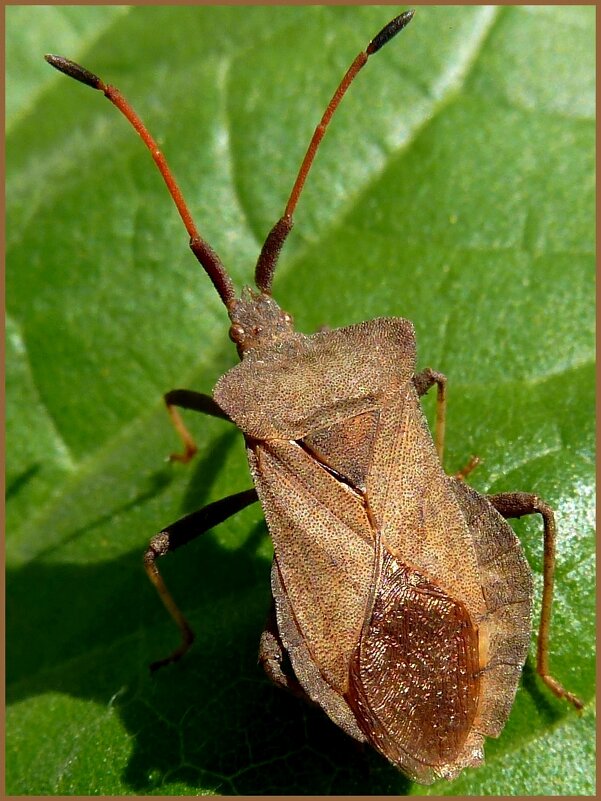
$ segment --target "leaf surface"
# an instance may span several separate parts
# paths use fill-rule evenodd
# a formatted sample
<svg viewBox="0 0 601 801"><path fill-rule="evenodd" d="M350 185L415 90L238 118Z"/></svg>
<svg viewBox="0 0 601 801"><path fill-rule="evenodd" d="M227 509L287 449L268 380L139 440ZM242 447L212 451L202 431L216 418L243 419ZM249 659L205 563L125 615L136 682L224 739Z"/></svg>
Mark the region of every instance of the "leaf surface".
<svg viewBox="0 0 601 801"><path fill-rule="evenodd" d="M258 641L269 603L270 546L259 506L253 506L161 565L166 580L199 636L187 659L150 679L145 665L173 648L178 636L141 570L141 555L151 535L182 515L250 484L241 438L222 421L188 417L201 454L191 467L165 465L164 457L178 445L161 403L164 391L181 386L207 391L235 360L223 309L187 248L186 236L159 176L136 135L100 95L49 70L42 52L65 54L117 85L134 104L166 153L202 232L226 262L238 287L249 282L261 242L281 212L314 126L346 66L391 15L390 7L105 7L7 8L7 575L7 792L14 794L423 794L373 752L361 752L321 714L269 686L256 664ZM471 481L479 491L536 491L557 509L559 542L551 663L554 673L588 703L583 717L548 695L534 674L534 645L510 720L498 741L488 741L485 766L427 790L439 794L590 794L594 792L594 519L594 10L584 7L420 7L410 27L373 58L341 105L308 181L274 284L274 294L305 332L386 315L406 316L416 324L420 363L445 372L449 380L446 468L453 473L475 452L484 460ZM515 523L533 569L540 600L542 540L539 520Z"/></svg>

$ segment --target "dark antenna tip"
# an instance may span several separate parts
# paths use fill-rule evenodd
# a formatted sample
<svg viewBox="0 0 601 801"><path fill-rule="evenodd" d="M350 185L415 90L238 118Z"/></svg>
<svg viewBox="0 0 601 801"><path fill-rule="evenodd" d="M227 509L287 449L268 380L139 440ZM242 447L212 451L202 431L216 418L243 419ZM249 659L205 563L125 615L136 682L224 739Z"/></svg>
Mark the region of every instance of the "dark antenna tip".
<svg viewBox="0 0 601 801"><path fill-rule="evenodd" d="M96 89L103 89L104 85L100 78L78 64L64 57L51 54L46 54L44 57L47 62L57 70L82 83Z"/></svg>
<svg viewBox="0 0 601 801"><path fill-rule="evenodd" d="M369 44L366 50L367 55L371 55L380 49L397 34L407 26L415 14L415 9L410 9L399 15L388 23L372 40Z"/></svg>
<svg viewBox="0 0 601 801"><path fill-rule="evenodd" d="M350 66L339 84L318 125L315 130L296 178L282 218L277 222L268 235L260 254L255 271L255 280L258 288L265 294L270 294L273 276L279 255L286 238L292 228L294 212L316 153L330 121L343 97L359 71L364 67L371 55L379 50L408 24L414 16L415 10L407 10L390 21L370 42L365 51L361 51Z"/></svg>
<svg viewBox="0 0 601 801"><path fill-rule="evenodd" d="M105 83L97 76L80 65L61 56L47 54L43 57L52 67L82 83L103 92L106 98L119 110L138 133L151 155L164 180L190 238L190 248L205 271L211 279L224 305L229 309L235 298L235 290L230 277L218 256L200 235L180 189L165 159L156 142L136 112L116 88Z"/></svg>

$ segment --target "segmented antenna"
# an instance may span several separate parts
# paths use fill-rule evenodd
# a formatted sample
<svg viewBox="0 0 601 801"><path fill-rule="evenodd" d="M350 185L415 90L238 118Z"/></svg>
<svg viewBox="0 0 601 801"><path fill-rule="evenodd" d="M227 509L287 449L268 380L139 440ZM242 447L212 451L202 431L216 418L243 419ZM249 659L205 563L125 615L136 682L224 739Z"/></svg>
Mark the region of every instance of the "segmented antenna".
<svg viewBox="0 0 601 801"><path fill-rule="evenodd" d="M139 134L152 156L165 182L190 237L190 248L211 279L224 305L229 308L235 299L235 288L220 258L199 233L179 187L162 152L136 112L116 88L106 84L97 76L74 62L60 56L47 54L45 58L48 63L61 72L84 84L100 91L111 101L128 120Z"/></svg>
<svg viewBox="0 0 601 801"><path fill-rule="evenodd" d="M300 196L317 151L333 115L349 87L358 73L367 62L368 58L379 50L408 24L414 16L414 10L408 10L391 20L370 42L365 50L359 53L345 74L330 101L313 135L294 184L283 215L276 223L268 234L258 259L255 272L255 281L258 288L266 294L270 294L273 277L281 249L293 225L293 215Z"/></svg>
<svg viewBox="0 0 601 801"><path fill-rule="evenodd" d="M190 237L190 247L199 262L209 276L225 306L229 309L235 300L235 290L231 279L219 257L197 230L185 200L162 152L136 112L116 88L103 82L100 78L80 65L61 56L47 54L44 59L54 68L82 83L103 92L105 96L128 120L139 134L152 156L165 182ZM298 173L283 215L272 228L263 245L255 270L255 283L264 294L270 294L273 277L280 252L293 224L293 214L318 148L336 109L357 74L366 63L369 57L380 49L408 24L414 15L414 10L408 10L390 21L370 42L365 50L359 53L345 74L328 105L314 133Z"/></svg>

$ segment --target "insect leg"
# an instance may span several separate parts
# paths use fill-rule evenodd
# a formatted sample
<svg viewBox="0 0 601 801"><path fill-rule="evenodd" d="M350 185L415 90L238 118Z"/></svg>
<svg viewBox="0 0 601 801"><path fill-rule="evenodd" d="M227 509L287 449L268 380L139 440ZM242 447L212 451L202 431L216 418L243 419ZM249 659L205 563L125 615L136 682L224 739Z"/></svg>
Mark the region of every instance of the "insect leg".
<svg viewBox="0 0 601 801"><path fill-rule="evenodd" d="M174 427L183 441L184 447L184 453L171 453L169 459L172 461L189 462L197 451L197 447L192 437L188 431L176 407L192 410L231 421L229 417L219 406L210 395L184 389L175 389L165 394L164 399L167 409Z"/></svg>
<svg viewBox="0 0 601 801"><path fill-rule="evenodd" d="M194 539L258 500L256 490L252 488L212 503L182 518L168 527L152 538L144 555L144 567L151 581L157 590L165 607L179 628L182 635L182 642L169 656L150 664L151 672L163 666L178 660L186 653L194 639L193 631L168 590L161 576L156 563L157 558L171 552Z"/></svg>
<svg viewBox="0 0 601 801"><path fill-rule="evenodd" d="M419 396L424 395L435 383L437 386L437 405L435 431L434 441L440 462L443 461L445 429L446 415L446 385L447 379L445 375L430 368L427 368L413 377L414 384Z"/></svg>
<svg viewBox="0 0 601 801"><path fill-rule="evenodd" d="M514 518L537 513L543 517L544 533L543 598L537 645L537 670L543 681L557 697L566 699L578 709L583 709L583 703L578 697L564 688L549 672L549 638L554 580L556 529L554 511L535 494L520 492L509 492L485 497L504 518Z"/></svg>
<svg viewBox="0 0 601 801"><path fill-rule="evenodd" d="M270 612L261 637L259 649L259 661L269 679L275 684L288 690L296 696L305 700L310 700L295 676L290 661L280 637L277 625L275 602L272 597Z"/></svg>
<svg viewBox="0 0 601 801"><path fill-rule="evenodd" d="M455 478L461 481L464 481L466 477L472 473L475 468L479 465L481 460L478 456L472 455L465 466L454 474Z"/></svg>

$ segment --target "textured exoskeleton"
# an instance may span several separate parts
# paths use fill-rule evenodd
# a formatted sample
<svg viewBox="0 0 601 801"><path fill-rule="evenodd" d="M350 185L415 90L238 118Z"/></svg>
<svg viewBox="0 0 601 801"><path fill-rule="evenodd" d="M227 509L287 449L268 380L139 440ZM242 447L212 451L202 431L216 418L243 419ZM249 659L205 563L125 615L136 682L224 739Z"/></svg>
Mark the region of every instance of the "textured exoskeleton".
<svg viewBox="0 0 601 801"><path fill-rule="evenodd" d="M272 587L278 627L263 636L262 659L272 677L288 685L290 678L278 674L286 650L300 686L348 734L371 743L410 776L421 782L455 775L464 767L482 762L483 735L498 735L508 715L529 645L532 586L531 574L515 534L488 500L443 471L421 409L414 380L415 348L413 325L408 321L389 317L307 337L292 331L246 350L241 363L222 377L215 388L214 399L245 434L249 464L274 545Z"/></svg>
<svg viewBox="0 0 601 801"><path fill-rule="evenodd" d="M145 568L182 633L182 644L152 668L178 660L191 645L194 634L163 582L155 561L260 498L274 546L272 577L273 608L261 641L260 658L271 679L308 698L354 739L368 742L411 777L426 784L438 777L452 778L465 767L482 763L484 736L498 736L509 714L530 640L532 576L517 539L504 519L538 512L543 516L545 541L544 586L536 668L550 689L579 708L583 704L548 673L548 643L553 581L555 529L553 511L534 495L516 492L484 497L463 484L463 474L450 478L442 468L446 377L429 369L417 373L413 324L401 318L385 318L309 336L294 332L291 319L271 297L271 284L280 250L292 228L294 211L317 149L333 113L361 67L413 18L408 10L388 23L350 65L315 131L283 214L266 238L254 274L259 293L247 290L239 300L222 261L198 232L174 178L157 144L123 96L88 70L60 56L45 57L55 68L102 92L136 128L160 170L190 236L191 249L211 279L231 318L230 334L242 361L219 380L212 397L180 388L165 394L166 405L186 450L171 458L187 462L197 450L176 408L192 409L233 421L244 434L255 487L195 511L154 536L145 554ZM418 400L435 383L438 387L437 423L433 442Z"/></svg>

